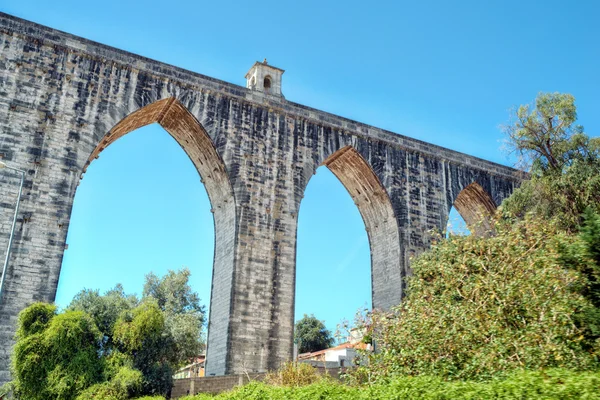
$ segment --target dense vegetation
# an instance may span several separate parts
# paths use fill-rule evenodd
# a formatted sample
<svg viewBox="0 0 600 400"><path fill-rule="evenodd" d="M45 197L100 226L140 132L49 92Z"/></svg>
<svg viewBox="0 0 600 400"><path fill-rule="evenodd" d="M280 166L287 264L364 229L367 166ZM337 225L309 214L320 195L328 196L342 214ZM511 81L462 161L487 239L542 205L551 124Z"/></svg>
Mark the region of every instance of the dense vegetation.
<svg viewBox="0 0 600 400"><path fill-rule="evenodd" d="M404 400L425 399L429 400L472 399L484 400L491 399L600 399L600 372L579 373L568 370L549 370L544 372L521 371L513 373L505 379L484 382L468 381L445 381L438 377L425 376L415 377L397 377L386 383L377 383L366 386L352 386L329 380L323 380L307 386L275 386L254 382L230 392L216 396L200 395L185 397L181 400L298 400L317 399L340 400Z"/></svg>
<svg viewBox="0 0 600 400"><path fill-rule="evenodd" d="M84 290L77 294L65 311L59 313L54 305L36 303L22 311L19 316L15 347L12 359L13 381L11 385L17 398L26 400L59 399L92 399L121 400L146 395L167 395L172 387L172 376L176 368L198 354L203 348L202 333L205 310L188 284L189 269L176 272L170 271L165 277L159 278L152 274L147 275L142 298L126 295L120 285L102 295L92 290Z"/></svg>

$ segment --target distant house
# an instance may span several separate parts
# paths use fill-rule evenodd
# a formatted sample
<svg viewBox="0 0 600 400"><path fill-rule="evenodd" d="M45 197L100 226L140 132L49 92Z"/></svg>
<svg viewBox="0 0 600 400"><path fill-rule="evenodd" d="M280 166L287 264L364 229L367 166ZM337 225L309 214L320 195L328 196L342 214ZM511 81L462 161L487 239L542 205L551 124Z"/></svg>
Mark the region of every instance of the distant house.
<svg viewBox="0 0 600 400"><path fill-rule="evenodd" d="M298 354L298 361L301 362L308 363L315 366L323 366L328 368L337 367L349 367L355 364L355 360L359 355L356 350L359 349L370 349L370 345L360 342L347 342L331 348L313 352Z"/></svg>
<svg viewBox="0 0 600 400"><path fill-rule="evenodd" d="M191 363L180 369L174 374L173 379L182 379L196 377L205 377L205 355L200 355L194 359Z"/></svg>

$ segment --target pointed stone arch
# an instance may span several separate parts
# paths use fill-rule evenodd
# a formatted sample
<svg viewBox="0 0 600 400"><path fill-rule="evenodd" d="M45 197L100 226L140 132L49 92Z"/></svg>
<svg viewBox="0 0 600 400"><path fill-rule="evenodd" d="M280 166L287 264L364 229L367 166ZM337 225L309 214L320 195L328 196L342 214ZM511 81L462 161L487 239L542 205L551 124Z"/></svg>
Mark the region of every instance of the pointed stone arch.
<svg viewBox="0 0 600 400"><path fill-rule="evenodd" d="M231 294L235 257L235 250L236 219L235 204L232 186L223 161L210 137L200 122L176 99L172 97L156 101L128 115L115 125L101 140L91 154L83 169L84 173L92 161L97 158L102 151L118 139L139 128L154 123L161 125L181 146L195 166L204 184L211 204L214 221L215 241L212 287L211 292L209 330L207 349L207 366L217 374L223 374L226 368L225 361L229 343L229 316L231 305Z"/></svg>
<svg viewBox="0 0 600 400"><path fill-rule="evenodd" d="M373 308L382 309L387 309L400 303L402 296L402 278L400 236L397 220L388 194L368 162L351 146L347 146L340 149L326 159L323 163L340 181L348 191L358 208L363 219L369 240L371 256L372 300Z"/></svg>
<svg viewBox="0 0 600 400"><path fill-rule="evenodd" d="M461 215L470 231L474 235L481 237L488 236L493 233L492 218L497 207L491 196L484 190L482 186L475 182L473 182L462 190L457 196L453 203L457 211Z"/></svg>

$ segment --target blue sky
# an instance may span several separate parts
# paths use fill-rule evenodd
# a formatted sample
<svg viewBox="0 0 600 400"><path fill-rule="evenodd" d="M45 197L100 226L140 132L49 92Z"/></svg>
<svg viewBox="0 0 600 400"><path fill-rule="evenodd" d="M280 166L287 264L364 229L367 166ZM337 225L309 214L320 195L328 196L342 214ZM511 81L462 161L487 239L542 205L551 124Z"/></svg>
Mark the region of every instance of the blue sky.
<svg viewBox="0 0 600 400"><path fill-rule="evenodd" d="M284 69L283 92L287 99L510 166L513 161L500 150L502 136L497 126L507 121L510 107L532 101L539 91L569 92L576 97L580 121L593 137L600 131L600 27L600 6L593 1L370 1L253 1L105 1L99 2L2 0L0 10L39 23L243 86L245 73L254 62L266 57L271 64ZM151 126L132 133L108 148L90 167L77 192L56 303L64 306L83 287L105 290L121 282L129 292L140 292L144 274L188 266L192 271L192 284L205 302L209 301L213 246L213 223L207 196L196 171L184 152L160 127ZM370 261L368 241L360 215L342 185L322 166L310 182L299 214L296 314L313 313L333 330L341 318L351 318L357 307L370 304Z"/></svg>

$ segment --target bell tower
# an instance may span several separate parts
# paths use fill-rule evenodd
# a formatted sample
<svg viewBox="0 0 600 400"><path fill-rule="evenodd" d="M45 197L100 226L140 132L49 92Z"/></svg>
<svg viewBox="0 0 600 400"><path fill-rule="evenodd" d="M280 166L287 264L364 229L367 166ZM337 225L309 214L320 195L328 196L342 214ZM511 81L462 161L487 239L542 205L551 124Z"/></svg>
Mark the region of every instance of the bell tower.
<svg viewBox="0 0 600 400"><path fill-rule="evenodd" d="M253 65L245 76L247 81L246 87L250 89L259 91L271 95L283 97L281 89L281 84L282 76L285 71L279 68L269 65L266 59L262 62L257 62Z"/></svg>

